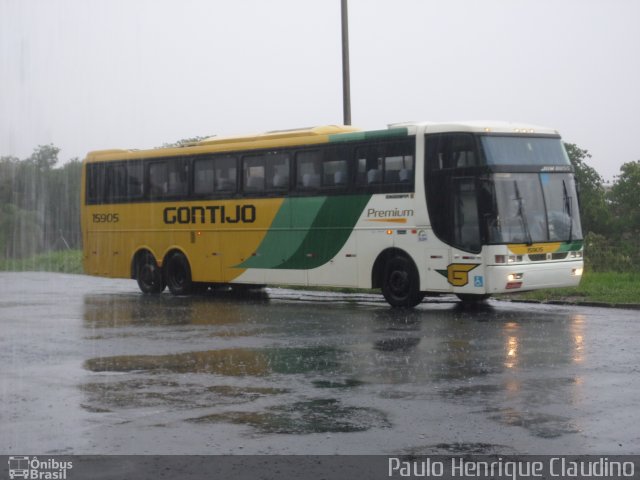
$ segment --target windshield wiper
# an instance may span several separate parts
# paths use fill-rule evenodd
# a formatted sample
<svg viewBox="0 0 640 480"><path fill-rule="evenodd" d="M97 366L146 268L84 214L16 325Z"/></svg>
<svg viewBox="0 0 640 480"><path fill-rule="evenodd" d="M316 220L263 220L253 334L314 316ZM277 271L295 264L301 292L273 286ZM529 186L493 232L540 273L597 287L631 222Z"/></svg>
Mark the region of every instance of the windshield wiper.
<svg viewBox="0 0 640 480"><path fill-rule="evenodd" d="M565 179L563 179L562 182L563 187L563 191L564 207L569 218L570 225L569 228L569 237L568 241L571 242L572 240L573 217L572 210L572 198L568 194L568 192Z"/></svg>
<svg viewBox="0 0 640 480"><path fill-rule="evenodd" d="M518 184L516 180L514 180L514 188L516 196L515 199L518 203L518 216L521 218L522 224L527 241L527 245L532 245L532 239L528 225L527 219L525 215L524 208L524 203L519 190Z"/></svg>

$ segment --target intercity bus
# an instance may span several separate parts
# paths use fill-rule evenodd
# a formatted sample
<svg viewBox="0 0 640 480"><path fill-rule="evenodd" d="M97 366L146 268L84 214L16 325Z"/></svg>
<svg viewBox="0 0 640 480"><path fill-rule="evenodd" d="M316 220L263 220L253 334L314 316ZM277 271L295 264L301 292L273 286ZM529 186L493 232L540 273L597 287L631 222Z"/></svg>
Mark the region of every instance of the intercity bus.
<svg viewBox="0 0 640 480"><path fill-rule="evenodd" d="M578 285L583 269L583 240L573 170L558 132L549 128L491 122L393 124L384 130L362 131L346 126L329 126L234 137L212 137L180 147L143 150L107 150L90 152L83 163L82 202L83 261L87 274L136 279L142 293L158 294L167 287L175 296L219 286L239 289L270 284L380 289L390 306L411 307L421 302L425 295L455 294L464 301L480 301L493 294Z"/></svg>

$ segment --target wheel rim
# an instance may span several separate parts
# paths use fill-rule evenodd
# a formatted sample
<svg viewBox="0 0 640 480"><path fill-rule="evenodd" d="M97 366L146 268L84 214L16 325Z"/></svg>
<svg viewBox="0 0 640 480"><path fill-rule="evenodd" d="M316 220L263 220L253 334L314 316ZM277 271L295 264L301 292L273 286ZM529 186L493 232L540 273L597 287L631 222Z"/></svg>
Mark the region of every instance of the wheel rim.
<svg viewBox="0 0 640 480"><path fill-rule="evenodd" d="M139 278L142 284L150 288L155 287L154 276L154 270L153 266L146 262L140 269L139 274Z"/></svg>
<svg viewBox="0 0 640 480"><path fill-rule="evenodd" d="M389 285L391 293L398 298L403 298L407 295L409 288L409 282L408 278L409 276L407 272L403 270L395 270L390 273L389 280Z"/></svg>
<svg viewBox="0 0 640 480"><path fill-rule="evenodd" d="M181 253L177 253L172 256L168 260L165 280L172 293L176 295L181 295L188 294L192 288L191 271L187 259Z"/></svg>
<svg viewBox="0 0 640 480"><path fill-rule="evenodd" d="M186 283L186 276L187 278L186 270L182 264L177 260L172 262L170 270L170 280L173 286L180 288Z"/></svg>

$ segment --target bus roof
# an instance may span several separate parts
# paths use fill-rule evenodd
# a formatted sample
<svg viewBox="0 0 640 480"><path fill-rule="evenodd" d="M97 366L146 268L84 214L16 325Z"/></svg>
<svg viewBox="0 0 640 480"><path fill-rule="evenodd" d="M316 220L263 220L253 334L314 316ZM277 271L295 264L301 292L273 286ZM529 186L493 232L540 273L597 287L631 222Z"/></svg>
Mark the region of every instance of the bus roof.
<svg viewBox="0 0 640 480"><path fill-rule="evenodd" d="M386 130L363 131L353 126L332 125L286 130L281 130L249 135L220 137L215 136L178 147L165 147L142 150L128 149L113 149L92 151L88 153L85 162L166 157L205 153L282 147L344 141L378 139L426 133L460 132L558 135L557 131L551 128L520 123L489 121L457 121L455 122L407 122L390 124Z"/></svg>
<svg viewBox="0 0 640 480"><path fill-rule="evenodd" d="M352 126L334 125L273 131L257 134L237 136L218 137L214 136L179 147L166 147L143 150L125 149L115 149L92 151L87 154L86 161L96 161L125 159L163 157L202 153L282 147L299 145L327 143L332 136L348 133L359 132L358 128Z"/></svg>
<svg viewBox="0 0 640 480"><path fill-rule="evenodd" d="M557 130L547 127L542 126L516 122L494 121L486 120L488 121L459 121L437 122L407 122L390 124L388 128L397 128L402 127L410 129L415 133L418 128L423 129L425 133L462 132L484 133L527 134L559 135Z"/></svg>

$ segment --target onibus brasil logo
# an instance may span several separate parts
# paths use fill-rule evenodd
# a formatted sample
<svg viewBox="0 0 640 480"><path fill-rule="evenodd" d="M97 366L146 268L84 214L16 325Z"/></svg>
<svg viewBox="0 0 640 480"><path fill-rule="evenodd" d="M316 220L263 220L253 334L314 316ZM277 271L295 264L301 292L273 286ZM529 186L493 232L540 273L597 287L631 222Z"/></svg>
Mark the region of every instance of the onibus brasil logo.
<svg viewBox="0 0 640 480"><path fill-rule="evenodd" d="M63 480L67 479L67 471L73 468L72 462L68 461L60 461L49 458L45 460L39 460L38 457L18 456L10 456L8 460L9 476L12 480L16 478L47 480Z"/></svg>

